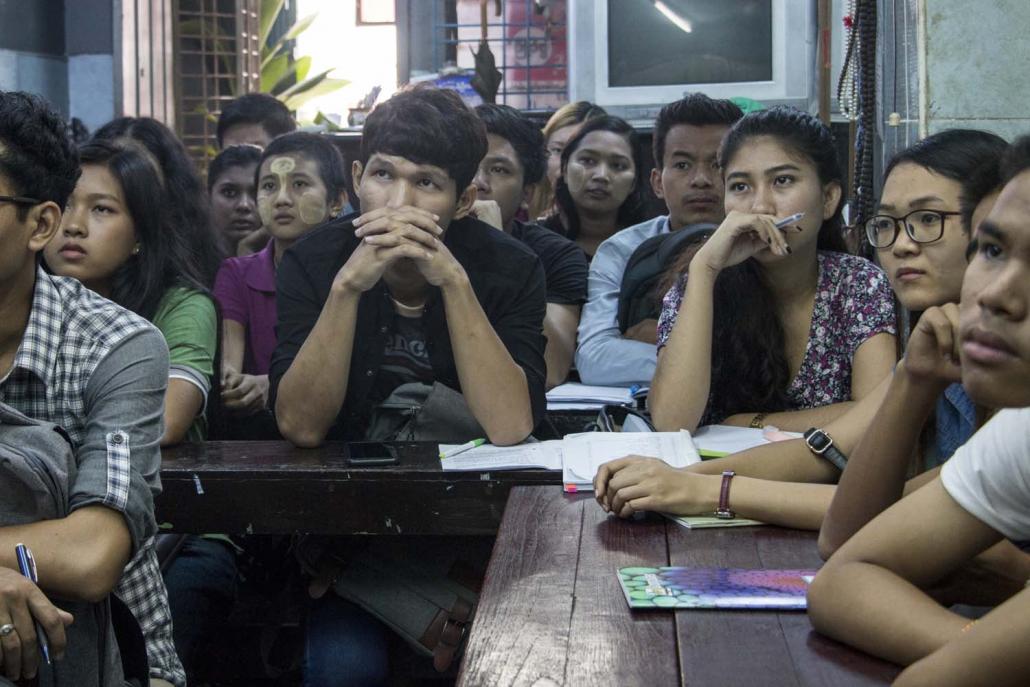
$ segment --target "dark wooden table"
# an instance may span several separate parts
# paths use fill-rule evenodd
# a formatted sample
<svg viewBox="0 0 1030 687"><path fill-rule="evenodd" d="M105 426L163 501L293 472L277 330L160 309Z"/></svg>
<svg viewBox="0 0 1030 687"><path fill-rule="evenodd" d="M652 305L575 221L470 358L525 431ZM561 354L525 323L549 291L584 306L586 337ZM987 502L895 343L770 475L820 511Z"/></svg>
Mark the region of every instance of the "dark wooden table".
<svg viewBox="0 0 1030 687"><path fill-rule="evenodd" d="M164 451L161 473L163 492L156 501L158 523L171 523L174 532L191 533L218 532L233 534L288 534L300 531L327 534L405 534L489 535L496 534L510 489L515 485L560 484L560 471L528 470L498 472L446 472L441 470L436 443L397 443L399 462L396 466L355 468L345 463L343 443L329 443L319 449L298 449L285 442L232 441L186 444Z"/></svg>
<svg viewBox="0 0 1030 687"><path fill-rule="evenodd" d="M811 685L857 686L889 684L899 669L814 634L806 614L799 612L727 611L630 611L615 576L619 567L672 565L756 568L815 568L821 563L816 551L815 534L771 527L688 530L658 517L635 523L607 517L588 495L564 496L558 487L529 486L512 489L495 547L458 682L462 685L678 685L732 687Z"/></svg>

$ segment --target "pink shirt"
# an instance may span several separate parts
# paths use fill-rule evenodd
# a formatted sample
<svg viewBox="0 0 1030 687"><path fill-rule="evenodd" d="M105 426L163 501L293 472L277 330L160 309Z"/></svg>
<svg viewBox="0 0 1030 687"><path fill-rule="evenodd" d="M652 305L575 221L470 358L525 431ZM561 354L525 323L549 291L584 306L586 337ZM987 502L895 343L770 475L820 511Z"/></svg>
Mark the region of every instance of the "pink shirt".
<svg viewBox="0 0 1030 687"><path fill-rule="evenodd" d="M242 323L246 330L246 347L243 369L244 374L267 375L276 342L275 328L277 315L274 255L274 241L270 241L262 251L249 256L228 258L222 264L215 281L214 294L221 308L223 319Z"/></svg>

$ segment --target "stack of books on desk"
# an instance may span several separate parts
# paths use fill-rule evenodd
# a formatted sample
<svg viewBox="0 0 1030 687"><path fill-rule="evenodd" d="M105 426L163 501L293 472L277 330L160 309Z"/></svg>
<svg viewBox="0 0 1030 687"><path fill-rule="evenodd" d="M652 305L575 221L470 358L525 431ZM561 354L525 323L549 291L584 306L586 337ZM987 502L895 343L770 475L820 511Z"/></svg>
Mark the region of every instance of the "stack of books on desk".
<svg viewBox="0 0 1030 687"><path fill-rule="evenodd" d="M540 469L562 470L562 482L568 492L592 490L592 480L601 464L629 455L643 455L657 457L675 467L683 467L701 460L687 431L675 432L595 432L569 435L560 440L530 443L507 447L484 445L458 452L459 446L440 445L441 463L445 470L479 471L535 468Z"/></svg>
<svg viewBox="0 0 1030 687"><path fill-rule="evenodd" d="M576 383L566 383L553 388L547 394L547 411L596 410L606 405L625 405L632 404L634 389L626 387L593 386Z"/></svg>

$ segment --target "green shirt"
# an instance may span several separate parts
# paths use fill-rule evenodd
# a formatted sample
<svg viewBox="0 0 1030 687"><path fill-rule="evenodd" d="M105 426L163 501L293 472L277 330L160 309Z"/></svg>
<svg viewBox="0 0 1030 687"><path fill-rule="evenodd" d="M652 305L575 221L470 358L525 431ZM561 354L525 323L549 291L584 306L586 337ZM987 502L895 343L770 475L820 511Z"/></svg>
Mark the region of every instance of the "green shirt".
<svg viewBox="0 0 1030 687"><path fill-rule="evenodd" d="M152 322L163 334L169 350L169 379L182 379L197 386L204 398L201 409L185 436L187 441L204 441L207 429L204 413L212 380L217 337L217 322L215 309L211 298L200 291L174 286L167 291L160 301Z"/></svg>

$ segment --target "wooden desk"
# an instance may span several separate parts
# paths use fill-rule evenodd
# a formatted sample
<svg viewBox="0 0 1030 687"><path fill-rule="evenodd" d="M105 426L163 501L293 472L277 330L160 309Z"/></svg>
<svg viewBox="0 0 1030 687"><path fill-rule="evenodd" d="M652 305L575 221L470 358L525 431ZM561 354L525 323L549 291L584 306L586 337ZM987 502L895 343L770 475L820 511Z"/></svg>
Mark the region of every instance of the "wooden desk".
<svg viewBox="0 0 1030 687"><path fill-rule="evenodd" d="M163 490L156 503L158 523L171 523L175 532L192 533L216 532L229 533L288 534L299 531L326 534L410 534L495 535L510 488L520 484L561 484L559 471L531 470L496 472L444 472L440 467L436 443L397 443L400 461L395 467L357 468L346 465L342 443L333 442L317 449L298 449L285 442L257 442L235 441L186 444L164 451L161 475Z"/></svg>
<svg viewBox="0 0 1030 687"><path fill-rule="evenodd" d="M630 611L615 577L617 567L671 565L786 568L819 567L814 534L771 527L689 531L663 519L629 522L607 517L588 495L563 496L556 486L513 488L495 547L458 681L458 685L686 685L730 687L809 685L857 686L889 684L899 669L814 634L805 613L729 611Z"/></svg>

